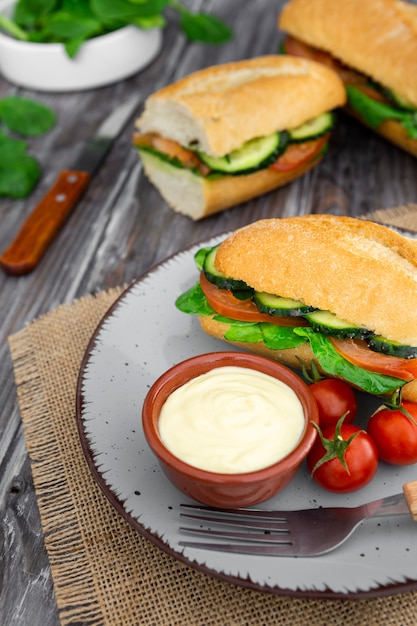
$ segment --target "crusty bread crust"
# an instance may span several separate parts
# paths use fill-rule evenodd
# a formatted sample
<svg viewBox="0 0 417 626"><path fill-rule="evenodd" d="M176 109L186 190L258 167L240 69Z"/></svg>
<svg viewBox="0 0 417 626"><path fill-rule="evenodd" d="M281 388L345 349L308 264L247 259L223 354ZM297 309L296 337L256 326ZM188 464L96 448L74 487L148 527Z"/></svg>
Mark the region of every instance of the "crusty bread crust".
<svg viewBox="0 0 417 626"><path fill-rule="evenodd" d="M341 318L395 341L417 347L417 242L380 225L359 219L329 215L309 215L301 217L260 220L233 233L221 245L216 256L216 267L232 278L243 280L256 290L301 300L317 308L331 311Z"/></svg>
<svg viewBox="0 0 417 626"><path fill-rule="evenodd" d="M283 8L278 21L279 28L310 45L330 53L347 65L371 77L378 82L394 91L417 107L417 10L417 6L400 0L290 0Z"/></svg>
<svg viewBox="0 0 417 626"><path fill-rule="evenodd" d="M223 176L213 179L207 179L184 168L175 167L144 150L140 150L141 157L146 175L158 189L165 200L172 209L193 219L198 220L246 201L287 184L305 173L317 164L322 157L317 158L292 171L282 172L267 168L248 175L236 176Z"/></svg>
<svg viewBox="0 0 417 626"><path fill-rule="evenodd" d="M347 101L342 82L334 72L316 62L289 56L271 55L206 68L189 75L151 95L145 103L145 110L135 124L142 133L154 132L178 142L183 146L202 151L212 156L222 156L240 147L247 141L253 138L267 135L277 131L296 127L324 112L342 105Z"/></svg>
<svg viewBox="0 0 417 626"><path fill-rule="evenodd" d="M198 316L199 321L204 332L218 339L220 339L245 351L251 352L265 356L284 364L294 369L301 370L303 364L308 370L314 357L308 342L296 348L284 350L273 350L269 348L263 343L235 342L226 340L224 336L229 327L226 323L216 321L210 316ZM402 387L402 399L417 403L417 380L413 380Z"/></svg>

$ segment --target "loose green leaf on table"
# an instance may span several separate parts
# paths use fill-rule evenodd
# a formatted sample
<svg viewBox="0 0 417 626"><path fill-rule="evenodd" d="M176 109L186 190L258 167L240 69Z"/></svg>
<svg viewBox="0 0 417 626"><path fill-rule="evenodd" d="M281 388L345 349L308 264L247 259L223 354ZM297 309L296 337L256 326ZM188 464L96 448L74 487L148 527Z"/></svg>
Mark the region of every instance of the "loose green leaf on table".
<svg viewBox="0 0 417 626"><path fill-rule="evenodd" d="M38 136L50 130L56 123L56 117L54 112L44 105L33 100L16 96L8 96L0 100L0 196L7 196L15 199L27 197L41 177L41 169L37 160L27 152L28 146L27 142L12 135L15 134L30 137Z"/></svg>
<svg viewBox="0 0 417 626"><path fill-rule="evenodd" d="M41 169L35 158L26 153L26 143L20 140L8 137L0 133L0 196L8 196L16 199L26 197L30 192L38 181L41 174Z"/></svg>
<svg viewBox="0 0 417 626"><path fill-rule="evenodd" d="M35 137L43 134L51 129L56 123L56 117L54 112L48 107L42 104L27 98L23 98L16 96L8 96L0 100L0 123L3 123L8 129L21 135Z"/></svg>
<svg viewBox="0 0 417 626"><path fill-rule="evenodd" d="M211 44L221 44L226 42L232 38L232 30L223 22L214 16L206 13L200 13L196 14L187 10L178 2L171 0L170 5L178 11L180 16L180 24L183 31L190 41L198 41Z"/></svg>

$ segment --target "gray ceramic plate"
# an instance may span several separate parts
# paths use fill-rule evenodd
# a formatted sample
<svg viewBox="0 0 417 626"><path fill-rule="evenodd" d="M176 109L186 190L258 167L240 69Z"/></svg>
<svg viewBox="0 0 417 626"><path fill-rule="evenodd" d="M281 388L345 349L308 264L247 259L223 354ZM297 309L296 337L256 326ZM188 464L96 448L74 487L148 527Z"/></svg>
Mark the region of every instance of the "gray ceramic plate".
<svg viewBox="0 0 417 626"><path fill-rule="evenodd" d="M174 303L177 296L195 283L198 276L193 257L199 245L174 256L150 271L129 287L104 317L88 346L80 372L77 397L77 418L82 445L93 475L108 498L134 528L162 549L191 566L208 574L242 586L277 594L334 598L359 598L393 594L417 588L417 525L407 516L366 521L345 544L333 552L314 558L262 557L235 555L184 548L179 545L179 504L188 500L168 482L147 446L141 427L141 407L148 389L161 373L179 361L201 353L228 349L224 343L206 336L201 330L196 318L177 312ZM315 485L303 466L289 487L262 506L266 508L294 509L321 506L351 506L401 492L403 483L417 479L417 465L399 468L382 464L374 480L364 489L349 495L337 495L326 492ZM359 414L365 419L376 405L361 397ZM201 245L215 245L216 238Z"/></svg>

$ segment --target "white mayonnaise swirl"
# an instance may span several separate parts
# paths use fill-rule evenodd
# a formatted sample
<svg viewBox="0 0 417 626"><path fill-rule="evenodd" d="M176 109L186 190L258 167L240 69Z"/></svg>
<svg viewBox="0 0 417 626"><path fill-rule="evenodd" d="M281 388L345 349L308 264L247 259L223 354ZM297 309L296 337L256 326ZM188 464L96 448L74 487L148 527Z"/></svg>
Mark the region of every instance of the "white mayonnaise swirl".
<svg viewBox="0 0 417 626"><path fill-rule="evenodd" d="M304 430L304 418L302 405L296 394L288 385L264 373L238 366L222 366L196 377L174 391L168 398L162 407L159 420L159 431L162 441L173 454L186 463L198 468L217 473L246 473L267 467L288 455L297 445Z"/></svg>

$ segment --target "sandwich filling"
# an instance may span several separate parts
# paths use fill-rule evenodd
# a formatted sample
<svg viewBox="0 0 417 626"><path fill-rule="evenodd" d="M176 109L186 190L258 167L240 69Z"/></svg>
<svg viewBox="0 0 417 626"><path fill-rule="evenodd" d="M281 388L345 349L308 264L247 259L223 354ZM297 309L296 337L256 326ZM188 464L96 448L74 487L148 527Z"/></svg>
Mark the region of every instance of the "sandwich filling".
<svg viewBox="0 0 417 626"><path fill-rule="evenodd" d="M216 247L200 249L195 256L196 265L201 274L198 283L179 297L175 304L181 312L211 318L223 325L223 339L240 344L263 344L269 349L277 352L296 349L308 343L314 359L326 375L344 379L363 391L378 395L390 394L417 377L417 347L407 346L375 334L371 329L356 326L339 318L330 311L319 310L304 302L256 291L244 282L226 276L217 270L215 265Z"/></svg>
<svg viewBox="0 0 417 626"><path fill-rule="evenodd" d="M248 141L241 147L221 157L215 157L199 151L191 146L184 147L176 141L154 132L134 134L133 142L139 151L149 152L176 167L185 168L204 178L226 175L236 176L249 174L263 169L270 168L278 172L287 172L298 168L322 156L327 148L329 137L334 124L334 115L330 112L326 112L294 129L277 132L267 136L254 138Z"/></svg>
<svg viewBox="0 0 417 626"><path fill-rule="evenodd" d="M287 36L283 44L283 52L290 55L317 61L334 70L344 82L347 94L347 108L356 114L372 128L377 129L384 121L395 120L403 127L408 137L412 139L417 139L417 107L403 98L399 94L375 81L366 75L345 65L330 54L307 44L291 36Z"/></svg>

